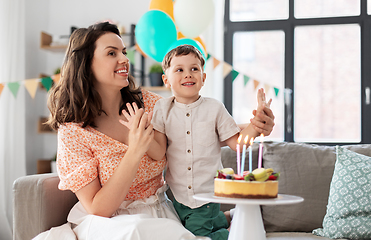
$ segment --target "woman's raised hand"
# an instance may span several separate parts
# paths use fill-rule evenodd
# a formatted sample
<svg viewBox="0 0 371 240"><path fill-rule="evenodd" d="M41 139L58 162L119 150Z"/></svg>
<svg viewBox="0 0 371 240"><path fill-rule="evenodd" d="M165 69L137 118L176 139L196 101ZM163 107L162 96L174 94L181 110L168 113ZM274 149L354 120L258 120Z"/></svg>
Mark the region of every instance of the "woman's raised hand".
<svg viewBox="0 0 371 240"><path fill-rule="evenodd" d="M130 102L126 104L129 114L127 111L123 110L122 111L123 116L127 119L126 120L120 119L120 123L127 127L129 129L131 129L131 125L133 120L133 118L137 113L139 109L136 103L134 101L131 106ZM153 112L151 111L148 115L147 113L148 117L146 127L147 128L151 122L152 116L153 116Z"/></svg>
<svg viewBox="0 0 371 240"><path fill-rule="evenodd" d="M120 123L127 127L130 131L129 132L129 148L133 149L135 152L144 154L149 148L150 144L154 137L154 132L153 127L151 123L152 116L152 112L148 114L144 112L144 111L141 107L140 110L134 102L132 107L128 102L127 106L129 113L124 110L122 112L126 120L120 119Z"/></svg>

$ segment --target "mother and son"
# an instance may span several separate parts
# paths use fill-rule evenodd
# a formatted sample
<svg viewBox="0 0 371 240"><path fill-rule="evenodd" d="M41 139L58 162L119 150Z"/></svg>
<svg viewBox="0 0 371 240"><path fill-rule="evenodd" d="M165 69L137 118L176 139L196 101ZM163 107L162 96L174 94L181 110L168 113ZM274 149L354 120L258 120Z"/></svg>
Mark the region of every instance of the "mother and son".
<svg viewBox="0 0 371 240"><path fill-rule="evenodd" d="M229 212L221 213L219 204L200 202L193 198L194 194L213 192L213 183L216 170L221 168L221 145L235 148L238 135L253 137L270 134L274 125L274 115L269 107L272 100L266 103L264 91L260 89L257 94L258 105L249 124L238 126L221 103L213 99L200 96L199 92L205 82L206 76L204 69L205 60L197 49L189 45L182 45L167 53L162 63L164 73L163 80L166 86L171 88L173 96L164 99L154 93L136 87L134 81L129 75L129 61L126 56L127 52L116 26L106 22L75 30L71 36L61 71L61 80L50 91L48 106L51 113L48 124L58 131L58 146L57 163L60 180L59 189L70 190L75 193L79 201L71 210L68 217L68 229L79 239L127 239L134 240L159 239L164 240L191 239L195 236L208 236L214 240L227 239L231 218ZM36 239L62 239L63 233L67 228L58 228L39 234ZM166 197L167 184L175 196L173 203ZM166 184L162 173L166 168Z"/></svg>

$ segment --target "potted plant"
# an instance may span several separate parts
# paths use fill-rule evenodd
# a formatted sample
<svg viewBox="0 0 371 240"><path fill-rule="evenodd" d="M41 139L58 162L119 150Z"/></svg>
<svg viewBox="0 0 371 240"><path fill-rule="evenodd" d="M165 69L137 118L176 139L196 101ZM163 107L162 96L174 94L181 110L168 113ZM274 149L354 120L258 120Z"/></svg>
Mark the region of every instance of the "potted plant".
<svg viewBox="0 0 371 240"><path fill-rule="evenodd" d="M157 63L155 63L150 67L149 74L150 82L151 86L163 86L162 76L163 72L161 64Z"/></svg>

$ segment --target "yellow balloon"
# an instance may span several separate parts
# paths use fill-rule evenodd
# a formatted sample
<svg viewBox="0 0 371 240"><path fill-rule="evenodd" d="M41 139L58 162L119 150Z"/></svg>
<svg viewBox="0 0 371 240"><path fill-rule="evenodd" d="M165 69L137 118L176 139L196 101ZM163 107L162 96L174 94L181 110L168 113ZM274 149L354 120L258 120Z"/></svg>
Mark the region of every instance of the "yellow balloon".
<svg viewBox="0 0 371 240"><path fill-rule="evenodd" d="M151 0L149 8L151 10L158 10L162 11L170 16L172 20L174 20L173 9L173 1L171 0Z"/></svg>

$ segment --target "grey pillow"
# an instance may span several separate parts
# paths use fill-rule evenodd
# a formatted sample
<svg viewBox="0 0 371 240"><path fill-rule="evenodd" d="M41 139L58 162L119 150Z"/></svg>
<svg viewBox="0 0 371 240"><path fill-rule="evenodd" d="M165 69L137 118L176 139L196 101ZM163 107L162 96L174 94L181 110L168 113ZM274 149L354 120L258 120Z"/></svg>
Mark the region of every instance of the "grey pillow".
<svg viewBox="0 0 371 240"><path fill-rule="evenodd" d="M304 202L298 204L274 206L262 206L263 221L267 232L280 231L299 231L310 232L314 229L322 227L322 222L326 212L326 208L328 200L330 185L334 169L336 158L336 151L334 146L326 146L313 144L280 142L264 142L263 161L263 167L268 168L273 168L276 172L281 172L281 176L279 182L279 193L300 196L304 198ZM366 155L371 156L371 144L344 145L344 148Z"/></svg>
<svg viewBox="0 0 371 240"><path fill-rule="evenodd" d="M304 202L298 204L273 206L262 206L263 221L267 232L272 232L276 231L285 232L287 231L310 232L314 229L322 226L322 220L326 213L326 207L328 200L330 183L334 169L335 160L336 160L334 147L300 143L264 143L263 158L263 168L272 168L277 172L281 173L279 181L279 194L286 194L304 197Z"/></svg>

